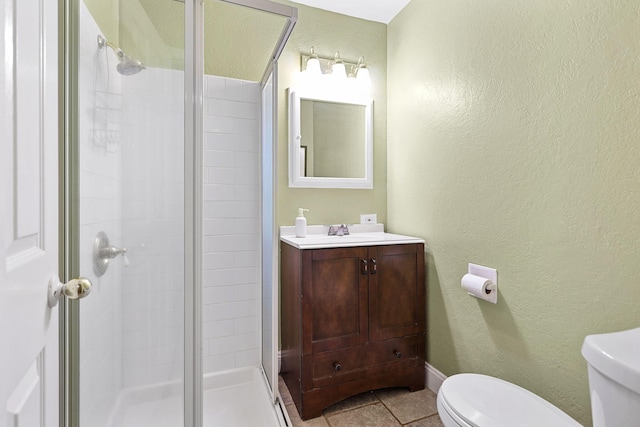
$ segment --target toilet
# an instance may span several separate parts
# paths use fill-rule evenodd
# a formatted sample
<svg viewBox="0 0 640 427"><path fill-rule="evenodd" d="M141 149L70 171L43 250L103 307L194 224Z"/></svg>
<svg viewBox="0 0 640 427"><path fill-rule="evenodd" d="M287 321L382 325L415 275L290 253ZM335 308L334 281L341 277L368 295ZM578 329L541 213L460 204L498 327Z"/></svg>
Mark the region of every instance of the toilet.
<svg viewBox="0 0 640 427"><path fill-rule="evenodd" d="M581 425L565 413L550 403L536 395L516 385L494 377L471 373L452 375L444 381L437 395L437 408L444 427L525 427L532 426L577 427ZM615 427L637 425L640 415L640 327L629 331L587 336L582 347L582 354L587 361L594 427Z"/></svg>
<svg viewBox="0 0 640 427"><path fill-rule="evenodd" d="M588 363L588 372L593 422L594 427L636 426L640 424L640 328L619 332L586 336L582 349L582 354Z"/></svg>
<svg viewBox="0 0 640 427"><path fill-rule="evenodd" d="M468 373L451 376L444 381L438 393L437 400L437 408L444 427L539 427L544 426L565 427L580 427L582 426L565 413L547 401L519 386L494 377L478 374Z"/></svg>

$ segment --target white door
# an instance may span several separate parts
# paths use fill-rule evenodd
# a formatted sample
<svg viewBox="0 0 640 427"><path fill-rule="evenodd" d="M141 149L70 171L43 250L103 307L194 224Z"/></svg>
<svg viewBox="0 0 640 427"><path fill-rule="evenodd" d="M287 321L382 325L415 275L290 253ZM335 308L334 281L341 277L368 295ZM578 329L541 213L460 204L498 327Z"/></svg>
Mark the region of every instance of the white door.
<svg viewBox="0 0 640 427"><path fill-rule="evenodd" d="M57 0L0 0L0 158L0 426L58 426L58 312L47 305L47 281L58 272L58 162Z"/></svg>

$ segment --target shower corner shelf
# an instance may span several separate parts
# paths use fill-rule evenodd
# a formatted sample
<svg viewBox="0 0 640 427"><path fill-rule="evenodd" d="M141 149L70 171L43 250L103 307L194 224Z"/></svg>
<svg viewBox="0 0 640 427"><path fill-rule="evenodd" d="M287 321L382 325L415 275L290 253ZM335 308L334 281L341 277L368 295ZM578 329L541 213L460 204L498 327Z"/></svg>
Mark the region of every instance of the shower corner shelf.
<svg viewBox="0 0 640 427"><path fill-rule="evenodd" d="M128 134L122 130L108 129L92 129L90 137L94 144L99 147L104 148L105 152L112 153L117 152L121 145L128 143L129 139Z"/></svg>

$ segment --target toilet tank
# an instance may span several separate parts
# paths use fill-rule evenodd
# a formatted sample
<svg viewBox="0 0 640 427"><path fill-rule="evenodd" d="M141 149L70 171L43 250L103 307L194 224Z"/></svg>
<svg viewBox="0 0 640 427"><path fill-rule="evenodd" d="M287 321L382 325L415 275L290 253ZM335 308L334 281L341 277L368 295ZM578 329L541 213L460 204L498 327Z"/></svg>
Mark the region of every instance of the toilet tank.
<svg viewBox="0 0 640 427"><path fill-rule="evenodd" d="M594 427L614 427L638 425L640 418L640 328L625 331L594 335L590 335L585 338L582 348L582 354L588 363L588 374Z"/></svg>

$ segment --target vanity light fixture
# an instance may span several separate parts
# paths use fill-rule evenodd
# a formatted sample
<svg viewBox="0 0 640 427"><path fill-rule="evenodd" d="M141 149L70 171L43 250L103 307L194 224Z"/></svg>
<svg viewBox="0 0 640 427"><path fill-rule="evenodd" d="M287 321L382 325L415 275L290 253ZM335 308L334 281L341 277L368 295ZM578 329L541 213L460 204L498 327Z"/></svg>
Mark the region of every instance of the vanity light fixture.
<svg viewBox="0 0 640 427"><path fill-rule="evenodd" d="M327 57L321 57L317 55L313 46L309 55L301 54L302 61L301 66L303 80L315 86L324 86L330 82L334 82L334 84L352 86L358 91L363 92L369 92L371 83L370 80L369 69L364 61L365 57L361 56L357 62L353 62L345 61L341 56L340 50L336 52L333 58Z"/></svg>

